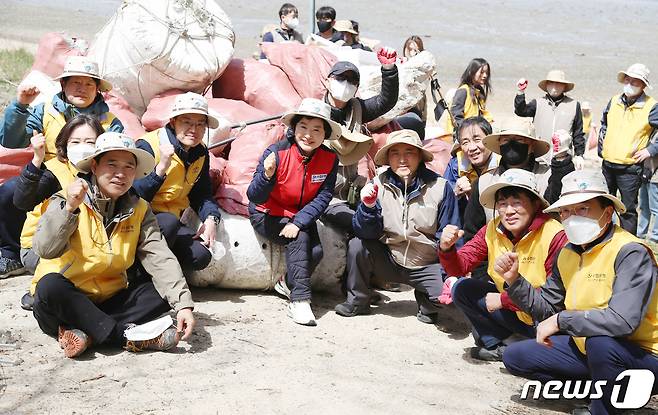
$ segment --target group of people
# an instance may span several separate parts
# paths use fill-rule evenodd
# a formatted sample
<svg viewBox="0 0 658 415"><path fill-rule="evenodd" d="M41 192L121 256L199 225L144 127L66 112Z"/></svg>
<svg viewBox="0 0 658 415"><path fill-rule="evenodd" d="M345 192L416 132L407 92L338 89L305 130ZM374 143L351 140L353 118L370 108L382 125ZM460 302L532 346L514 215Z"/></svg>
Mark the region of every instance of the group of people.
<svg viewBox="0 0 658 415"><path fill-rule="evenodd" d="M286 273L276 282L275 291L288 300L287 316L300 325L317 325L312 306L311 275L322 257L317 221L342 230L348 239L344 281L345 301L335 306L336 314L345 318L368 314L381 297L374 289L387 281L413 286L419 322L437 324L441 307L454 302L471 324L475 345L470 354L475 359L503 362L509 373L537 380L591 379L608 381L602 395L580 413L614 413L610 400L614 378L626 368L646 368L658 376L658 270L653 252L644 237L655 241L648 221L638 228L637 200L646 163L658 154L650 135L658 126L658 104L643 91L649 86L648 69L639 63L618 74L623 92L611 99L603 114L599 139L603 169L585 169L582 106L567 94L574 86L561 71L551 71L538 85L547 94L527 102L524 92L528 82L520 79L514 105L516 115L532 118L532 124L515 121L494 131L486 103L491 87L491 67L483 58L470 61L442 121L454 137L453 156L445 172L434 172L425 164L433 159L416 129L402 128L391 133L373 158L378 170L370 180L358 174L358 163L374 145L365 125L396 106L399 86L396 50L381 47L377 52L382 74L381 94L367 99L357 97L361 75L354 64L339 60L327 74L327 89L322 99L307 98L280 119L288 128L283 139L267 148L260 158L247 192L250 222L257 235L285 247ZM0 126L0 143L8 148L34 147L34 156L18 176L0 186L0 241L2 277L28 270L35 275L20 305L32 311L42 332L56 337L67 358L79 356L93 344L117 345L131 351L168 350L190 336L195 324L192 298L184 273L208 266L221 215L211 191L208 151L202 140L208 129L218 126L203 96L190 92L177 96L165 126L136 139L125 135L120 121L110 111L101 93L113 87L100 74L96 63L85 57L70 57L59 79L62 90L49 101L30 107L40 91L22 83ZM318 28L323 36L330 36L336 10L318 9ZM286 3L280 12L282 30L294 30L298 11ZM191 229L179 220L188 207L200 216L201 228ZM417 53L423 46L419 38L405 44L405 52ZM647 186L649 205L655 187ZM166 315L175 310L176 322Z"/></svg>

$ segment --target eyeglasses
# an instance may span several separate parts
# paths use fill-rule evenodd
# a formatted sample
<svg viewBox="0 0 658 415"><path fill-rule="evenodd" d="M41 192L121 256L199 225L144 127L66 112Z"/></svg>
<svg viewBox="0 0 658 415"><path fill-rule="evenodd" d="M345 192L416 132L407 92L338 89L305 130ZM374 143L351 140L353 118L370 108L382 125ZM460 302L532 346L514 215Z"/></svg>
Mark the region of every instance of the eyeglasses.
<svg viewBox="0 0 658 415"><path fill-rule="evenodd" d="M521 201L517 200L510 203L506 202L497 202L496 205L496 209L501 215L507 211L510 206L513 209L514 213L518 213L519 210L523 207L523 203Z"/></svg>
<svg viewBox="0 0 658 415"><path fill-rule="evenodd" d="M585 217L588 215L590 208L589 206L581 206L574 208L558 208L558 214L562 220L566 219L572 215L580 216Z"/></svg>

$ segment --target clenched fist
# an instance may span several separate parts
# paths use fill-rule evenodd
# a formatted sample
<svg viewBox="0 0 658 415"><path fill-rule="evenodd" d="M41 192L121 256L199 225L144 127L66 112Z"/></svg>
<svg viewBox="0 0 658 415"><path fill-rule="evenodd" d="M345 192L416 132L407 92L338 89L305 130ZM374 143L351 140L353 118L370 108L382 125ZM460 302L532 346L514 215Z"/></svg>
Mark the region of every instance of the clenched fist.
<svg viewBox="0 0 658 415"><path fill-rule="evenodd" d="M155 170L156 174L161 177L164 177L171 164L172 157L175 151L173 145L166 143L168 144L161 144L159 148L160 156L160 160Z"/></svg>
<svg viewBox="0 0 658 415"><path fill-rule="evenodd" d="M362 203L369 208L373 208L376 204L377 197L378 193L378 185L371 183L367 183L361 190L360 195Z"/></svg>
<svg viewBox="0 0 658 415"><path fill-rule="evenodd" d="M30 105L36 98L40 94L40 90L36 86L27 84L20 84L17 89L17 100L20 104L25 105Z"/></svg>
<svg viewBox="0 0 658 415"><path fill-rule="evenodd" d="M466 195L470 195L471 189L471 184L468 178L464 176L463 176L458 179L457 180L455 186L455 193L458 197L459 196L466 194Z"/></svg>
<svg viewBox="0 0 658 415"><path fill-rule="evenodd" d="M264 173L267 179L271 179L274 175L276 171L277 166L276 163L276 157L275 153L270 153L266 158L264 161Z"/></svg>
<svg viewBox="0 0 658 415"><path fill-rule="evenodd" d="M494 268L495 272L501 275L508 285L512 285L519 277L518 268L519 267L518 254L514 252L506 252L497 257L495 261Z"/></svg>
<svg viewBox="0 0 658 415"><path fill-rule="evenodd" d="M377 53L377 57L382 65L394 65L397 59L397 54L396 50L389 47L382 47Z"/></svg>
<svg viewBox="0 0 658 415"><path fill-rule="evenodd" d="M78 178L78 179L69 184L67 188L67 193L66 208L68 212L73 213L80 205L83 201L86 193L88 190L88 185L86 181L82 179Z"/></svg>
<svg viewBox="0 0 658 415"><path fill-rule="evenodd" d="M518 80L516 85L517 87L518 92L523 93L527 87L528 85L528 80L524 78L522 78Z"/></svg>
<svg viewBox="0 0 658 415"><path fill-rule="evenodd" d="M45 157L45 151L46 153L45 144L46 143L45 136L41 133L39 133L35 130L33 130L33 135L30 140L31 144L33 148L34 152L32 163L35 167L40 168L43 161Z"/></svg>
<svg viewBox="0 0 658 415"><path fill-rule="evenodd" d="M459 229L456 225L446 225L443 230L441 236L439 246L442 251L447 251L451 249L457 241L459 239L464 235L464 231Z"/></svg>

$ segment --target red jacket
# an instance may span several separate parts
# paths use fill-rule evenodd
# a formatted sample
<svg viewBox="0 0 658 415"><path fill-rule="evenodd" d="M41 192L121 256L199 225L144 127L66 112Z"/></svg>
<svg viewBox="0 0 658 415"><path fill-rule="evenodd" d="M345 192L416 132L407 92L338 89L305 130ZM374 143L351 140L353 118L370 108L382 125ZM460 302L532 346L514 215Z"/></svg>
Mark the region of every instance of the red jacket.
<svg viewBox="0 0 658 415"><path fill-rule="evenodd" d="M470 272L482 262L487 260L488 254L488 249L485 237L487 225L484 225L470 241L469 241L458 251L454 248L446 252L439 250L439 258L441 263L448 275L453 276L460 276L465 275ZM568 241L565 232L561 231L555 235L550 244L548 255L544 265L547 275L551 275L554 260L557 254ZM543 213L539 213L533 220L528 228L527 232L537 229L552 217ZM506 291L501 294L501 299L504 308L514 311L520 310L509 298ZM508 231L504 230L504 234L514 243L518 242L521 238L514 239Z"/></svg>

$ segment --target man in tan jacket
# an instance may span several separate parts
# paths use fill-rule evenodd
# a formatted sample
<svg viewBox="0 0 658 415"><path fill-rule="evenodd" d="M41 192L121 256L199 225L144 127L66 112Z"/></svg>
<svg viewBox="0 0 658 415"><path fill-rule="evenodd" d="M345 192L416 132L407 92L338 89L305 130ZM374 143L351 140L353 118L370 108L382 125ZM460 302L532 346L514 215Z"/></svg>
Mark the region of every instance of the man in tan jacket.
<svg viewBox="0 0 658 415"><path fill-rule="evenodd" d="M124 134L108 132L98 137L94 154L75 164L79 171L91 173L85 178L79 178L49 200L34 237L33 246L41 260L36 270L32 288L35 298L33 311L40 328L47 334L57 337L67 357L77 357L93 343L122 346L131 351L170 349L178 344L180 333L185 340L190 336L195 323L192 311L194 304L179 264L161 236L156 220L147 202L135 195L131 187L135 177L143 177L153 169L155 161L149 153L135 147L134 141ZM126 272L137 258L152 280L140 283L128 283ZM153 320L172 309L177 312L177 326L173 326L171 316Z"/></svg>

